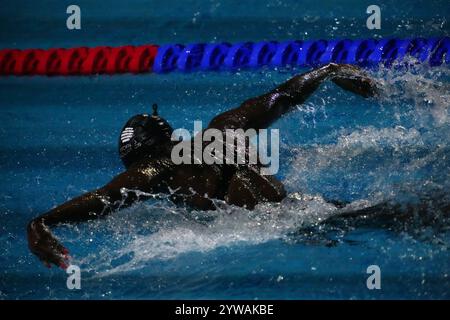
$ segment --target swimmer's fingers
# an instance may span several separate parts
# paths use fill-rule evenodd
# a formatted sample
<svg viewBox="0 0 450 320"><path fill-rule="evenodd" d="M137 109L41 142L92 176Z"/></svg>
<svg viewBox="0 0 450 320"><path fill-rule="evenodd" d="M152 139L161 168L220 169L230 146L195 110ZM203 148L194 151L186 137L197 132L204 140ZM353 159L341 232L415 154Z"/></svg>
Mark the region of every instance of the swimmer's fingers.
<svg viewBox="0 0 450 320"><path fill-rule="evenodd" d="M333 82L345 90L358 94L364 97L370 97L379 96L381 91L381 84L376 81L370 77L366 71L358 66L346 64L335 64L334 66L335 70L332 79Z"/></svg>
<svg viewBox="0 0 450 320"><path fill-rule="evenodd" d="M371 97L379 96L380 92L380 88L381 88L379 84L373 80L367 77L355 76L349 77L336 77L332 79L334 83L345 90L355 93L362 96L366 98Z"/></svg>
<svg viewBox="0 0 450 320"><path fill-rule="evenodd" d="M50 268L52 264L53 264L65 270L68 267L69 263L68 257L62 254L55 251L49 250L44 249L39 252L38 257L48 268Z"/></svg>
<svg viewBox="0 0 450 320"><path fill-rule="evenodd" d="M28 244L31 252L35 254L42 262L48 266L54 264L64 269L67 268L68 260L68 250L63 246L59 242L51 233L47 227L41 222L36 221L32 221L28 227Z"/></svg>
<svg viewBox="0 0 450 320"><path fill-rule="evenodd" d="M67 249L66 249L55 239L53 239L39 244L37 248L33 251L44 264L48 267L53 264L65 270L68 266L69 258Z"/></svg>

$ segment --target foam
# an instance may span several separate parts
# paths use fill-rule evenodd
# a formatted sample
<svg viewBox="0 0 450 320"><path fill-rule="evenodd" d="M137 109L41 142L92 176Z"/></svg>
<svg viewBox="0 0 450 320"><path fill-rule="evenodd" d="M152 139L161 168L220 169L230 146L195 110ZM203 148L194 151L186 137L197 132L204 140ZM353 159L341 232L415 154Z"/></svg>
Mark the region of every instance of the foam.
<svg viewBox="0 0 450 320"><path fill-rule="evenodd" d="M288 234L305 227L316 225L340 211L321 196L314 189L314 185L320 186L320 194L338 194L344 189L361 189L361 180L367 179L364 197L353 199L346 209L358 209L374 205L380 202L398 198L400 194L409 193L419 194L438 189L448 189L450 183L448 165L450 130L448 112L450 98L448 90L442 90L444 84L437 79L448 76L448 71L438 67L433 72L425 70L422 74L416 74L410 70L406 72L389 70L378 71L384 82L384 96L380 101L383 108L399 108L394 112L400 120L404 115L399 105L406 105L411 119L408 126L398 125L380 128L369 126L356 128L352 131L338 130L334 134L334 143L312 145L292 148L293 155L289 169L283 181L289 191L288 197L278 204L268 203L258 205L253 212L217 201L218 210L202 212L175 207L166 199L137 204L114 215L105 221L90 226L95 230L106 228L116 243L98 252L88 255L78 262L99 277L140 269L144 267L148 261L172 259L189 252L209 252L221 247L253 245L277 239L286 239ZM309 104L306 112L314 112ZM338 184L346 180L346 188ZM323 183L329 181L337 183Z"/></svg>

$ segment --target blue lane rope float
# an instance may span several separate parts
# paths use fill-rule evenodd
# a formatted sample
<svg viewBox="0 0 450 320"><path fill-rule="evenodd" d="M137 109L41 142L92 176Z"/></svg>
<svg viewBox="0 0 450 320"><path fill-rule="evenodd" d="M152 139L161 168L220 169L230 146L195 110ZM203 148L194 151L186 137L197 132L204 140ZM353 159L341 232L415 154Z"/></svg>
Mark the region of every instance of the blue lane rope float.
<svg viewBox="0 0 450 320"><path fill-rule="evenodd" d="M153 71L159 73L175 71L189 72L201 70L235 70L243 68L256 68L264 66L279 67L288 65L302 67L319 65L331 62L353 64L368 68L374 67L381 64L388 67L392 66L395 61L401 61L407 56L411 56L421 63L427 63L431 66L438 66L444 64L450 65L450 37L441 38L388 39L344 40L291 41L279 42L273 41L229 43L218 43L214 44L196 43L186 45L176 44L160 46L153 65Z"/></svg>
<svg viewBox="0 0 450 320"><path fill-rule="evenodd" d="M0 75L80 75L152 72L161 73L176 71L186 72L216 70L224 70L231 71L243 68L249 68L294 66L305 67L316 66L332 62L339 63L355 64L363 67L370 68L382 65L389 67L409 56L415 59L407 62L426 63L431 66L450 65L450 37L435 38L389 39L342 40L288 41L281 42L273 41L226 43L196 43L185 45L180 44L110 47L104 46L92 48L85 47L66 49L62 48L42 49L0 49Z"/></svg>

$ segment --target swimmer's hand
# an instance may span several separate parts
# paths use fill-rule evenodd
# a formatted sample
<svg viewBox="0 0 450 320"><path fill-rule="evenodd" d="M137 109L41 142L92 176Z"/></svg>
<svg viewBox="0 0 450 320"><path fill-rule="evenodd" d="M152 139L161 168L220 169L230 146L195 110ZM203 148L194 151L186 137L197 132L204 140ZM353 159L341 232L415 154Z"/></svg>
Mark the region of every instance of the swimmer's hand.
<svg viewBox="0 0 450 320"><path fill-rule="evenodd" d="M366 72L359 67L353 65L343 64L331 64L333 69L333 73L332 80L337 85L345 90L358 94L364 97L374 97L379 96L381 87L377 82L369 77Z"/></svg>
<svg viewBox="0 0 450 320"><path fill-rule="evenodd" d="M37 256L46 266L50 268L52 263L53 264L60 267L65 270L68 266L68 259L69 261L68 251L53 235L48 227L39 219L35 219L30 222L27 227L28 241L28 245L31 252Z"/></svg>

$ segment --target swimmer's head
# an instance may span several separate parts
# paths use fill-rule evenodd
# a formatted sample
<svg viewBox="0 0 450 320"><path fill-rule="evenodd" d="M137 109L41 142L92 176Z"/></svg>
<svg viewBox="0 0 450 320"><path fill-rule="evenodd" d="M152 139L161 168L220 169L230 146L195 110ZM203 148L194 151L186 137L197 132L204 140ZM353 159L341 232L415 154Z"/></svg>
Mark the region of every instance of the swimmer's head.
<svg viewBox="0 0 450 320"><path fill-rule="evenodd" d="M157 115L157 105L153 103L153 115L144 114L136 115L129 119L121 131L119 142L119 150L120 156L126 168L130 167L135 162L145 157L151 157L160 155L166 152L171 147L171 136L173 129L166 120Z"/></svg>

